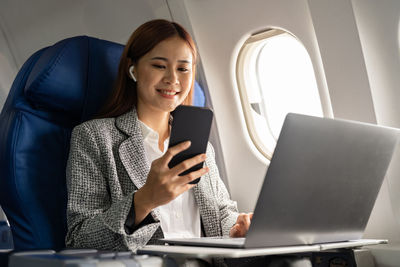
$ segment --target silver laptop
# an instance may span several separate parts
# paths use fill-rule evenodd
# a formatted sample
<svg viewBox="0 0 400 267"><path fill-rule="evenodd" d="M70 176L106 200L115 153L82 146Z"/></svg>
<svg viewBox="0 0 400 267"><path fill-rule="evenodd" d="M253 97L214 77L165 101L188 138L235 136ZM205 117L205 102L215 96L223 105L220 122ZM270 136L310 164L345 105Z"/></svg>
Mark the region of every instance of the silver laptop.
<svg viewBox="0 0 400 267"><path fill-rule="evenodd" d="M187 238L163 239L164 242L171 244L236 248L253 248L319 244L361 239L394 151L397 142L399 130L356 122L315 117L296 114L288 114L285 121L258 198L251 225L245 238Z"/></svg>

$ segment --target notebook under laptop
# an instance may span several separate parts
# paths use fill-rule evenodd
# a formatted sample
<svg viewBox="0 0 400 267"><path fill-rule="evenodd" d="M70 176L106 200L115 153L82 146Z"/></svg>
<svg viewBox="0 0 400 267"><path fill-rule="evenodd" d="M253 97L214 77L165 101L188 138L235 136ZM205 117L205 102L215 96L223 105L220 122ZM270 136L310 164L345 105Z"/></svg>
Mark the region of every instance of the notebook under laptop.
<svg viewBox="0 0 400 267"><path fill-rule="evenodd" d="M385 175L398 139L398 130L364 123L307 116L296 114L288 114L286 118L258 198L251 225L245 238L185 238L163 239L165 243L185 245L237 248L253 248L319 244L333 242L340 242L361 239Z"/></svg>

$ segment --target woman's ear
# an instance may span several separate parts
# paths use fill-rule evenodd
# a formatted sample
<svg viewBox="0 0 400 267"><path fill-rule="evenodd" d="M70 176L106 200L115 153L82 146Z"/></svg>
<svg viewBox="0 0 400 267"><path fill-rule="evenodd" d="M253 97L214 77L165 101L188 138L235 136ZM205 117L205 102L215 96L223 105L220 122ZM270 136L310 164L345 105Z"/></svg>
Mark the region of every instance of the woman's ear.
<svg viewBox="0 0 400 267"><path fill-rule="evenodd" d="M133 72L134 70L134 65L131 65L129 68L128 72L129 72L131 79L135 82L137 82L136 78Z"/></svg>

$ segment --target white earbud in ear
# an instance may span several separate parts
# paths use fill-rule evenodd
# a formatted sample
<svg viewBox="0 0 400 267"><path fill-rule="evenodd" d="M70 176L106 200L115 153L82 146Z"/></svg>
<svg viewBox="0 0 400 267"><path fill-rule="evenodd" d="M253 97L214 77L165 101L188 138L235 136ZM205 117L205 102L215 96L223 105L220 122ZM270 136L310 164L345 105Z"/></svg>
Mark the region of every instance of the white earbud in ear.
<svg viewBox="0 0 400 267"><path fill-rule="evenodd" d="M133 81L136 82L137 81L136 78L133 73L134 68L133 64L129 69L129 73Z"/></svg>

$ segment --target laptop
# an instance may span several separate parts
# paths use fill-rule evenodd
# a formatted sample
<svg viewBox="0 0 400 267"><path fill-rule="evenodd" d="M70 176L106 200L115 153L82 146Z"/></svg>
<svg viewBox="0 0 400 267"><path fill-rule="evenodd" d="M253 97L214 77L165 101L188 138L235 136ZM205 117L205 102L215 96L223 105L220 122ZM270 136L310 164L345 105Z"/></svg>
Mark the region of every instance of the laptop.
<svg viewBox="0 0 400 267"><path fill-rule="evenodd" d="M396 146L399 132L397 129L382 127L370 124L289 113L285 120L270 164L260 191L249 230L245 238L216 238L210 237L161 239L166 243L180 245L204 246L233 248L262 248L282 246L312 245L337 242L356 241L362 246L361 239ZM366 240L366 245L371 244L371 240Z"/></svg>

